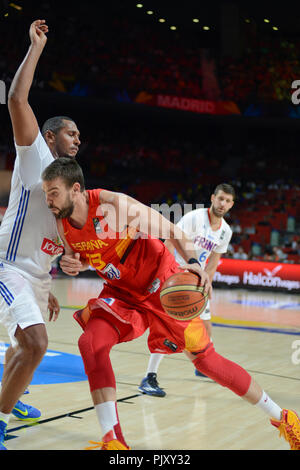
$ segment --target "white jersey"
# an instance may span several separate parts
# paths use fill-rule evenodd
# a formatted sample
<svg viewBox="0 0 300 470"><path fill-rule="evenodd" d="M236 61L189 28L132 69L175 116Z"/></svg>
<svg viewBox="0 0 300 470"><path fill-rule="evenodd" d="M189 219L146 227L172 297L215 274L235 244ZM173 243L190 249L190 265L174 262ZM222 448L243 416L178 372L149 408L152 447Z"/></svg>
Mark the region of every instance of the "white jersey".
<svg viewBox="0 0 300 470"><path fill-rule="evenodd" d="M8 264L23 272L40 279L50 278L51 263L52 259L62 253L63 249L57 230L56 219L47 206L42 187L41 173L54 159L43 137L40 132L31 146L16 146L16 156L12 178L9 203L0 227L0 262Z"/></svg>
<svg viewBox="0 0 300 470"><path fill-rule="evenodd" d="M209 209L205 208L201 208L189 212L181 218L177 225L193 242L197 257L202 269L204 269L206 262L211 254L213 252L220 253L224 253L227 251L230 240L231 240L232 232L231 228L222 217L219 228L216 230L212 230L209 215ZM180 264L186 264L183 258L175 251L175 255L176 261Z"/></svg>

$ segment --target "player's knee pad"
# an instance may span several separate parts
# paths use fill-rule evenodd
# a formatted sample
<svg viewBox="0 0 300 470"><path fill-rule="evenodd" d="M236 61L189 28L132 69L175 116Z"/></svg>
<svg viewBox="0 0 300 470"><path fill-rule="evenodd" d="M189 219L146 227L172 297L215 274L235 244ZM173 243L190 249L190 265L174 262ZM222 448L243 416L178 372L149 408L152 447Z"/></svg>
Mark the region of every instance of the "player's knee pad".
<svg viewBox="0 0 300 470"><path fill-rule="evenodd" d="M90 332L84 332L80 337L78 341L78 344L81 356L83 360L85 371L87 375L96 368L96 359L94 353L93 347L92 336Z"/></svg>
<svg viewBox="0 0 300 470"><path fill-rule="evenodd" d="M83 361L86 374L87 374L91 391L107 387L115 388L116 384L114 374L109 356L111 345L99 339L98 344L93 335L90 331L85 331L79 338L78 344Z"/></svg>
<svg viewBox="0 0 300 470"><path fill-rule="evenodd" d="M199 352L193 362L196 368L204 374L212 379L219 384L228 388L241 397L246 394L249 388L251 380L251 376L242 367L218 354L211 343L208 348L202 352Z"/></svg>

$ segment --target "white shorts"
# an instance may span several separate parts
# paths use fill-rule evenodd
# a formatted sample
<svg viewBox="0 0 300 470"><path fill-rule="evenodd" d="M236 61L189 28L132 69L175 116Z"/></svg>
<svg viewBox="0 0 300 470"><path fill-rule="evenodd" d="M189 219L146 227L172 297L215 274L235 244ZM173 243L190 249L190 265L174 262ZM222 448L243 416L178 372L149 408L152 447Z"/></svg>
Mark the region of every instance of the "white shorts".
<svg viewBox="0 0 300 470"><path fill-rule="evenodd" d="M210 320L211 318L210 305L210 301L208 300L206 308L202 314L200 316L201 319L204 320Z"/></svg>
<svg viewBox="0 0 300 470"><path fill-rule="evenodd" d="M22 329L37 324L45 323L43 316L47 314L48 306L48 299L51 283L51 279L41 280L32 277L26 273L7 264L0 263L0 321L7 330L12 346L16 346L17 342L15 337L15 333L18 325Z"/></svg>

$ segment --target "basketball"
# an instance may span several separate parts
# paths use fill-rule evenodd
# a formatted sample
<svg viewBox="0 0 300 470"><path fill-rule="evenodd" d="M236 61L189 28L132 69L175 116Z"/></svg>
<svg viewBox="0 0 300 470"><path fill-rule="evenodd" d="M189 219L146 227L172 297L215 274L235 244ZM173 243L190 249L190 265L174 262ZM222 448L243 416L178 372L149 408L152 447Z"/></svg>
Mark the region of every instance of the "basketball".
<svg viewBox="0 0 300 470"><path fill-rule="evenodd" d="M168 315L175 319L183 321L190 320L200 315L205 310L208 300L208 295L204 293L204 287L200 285L200 277L194 273L188 272L183 272L181 273L177 273L169 277L162 286L160 293L160 298L163 309Z"/></svg>

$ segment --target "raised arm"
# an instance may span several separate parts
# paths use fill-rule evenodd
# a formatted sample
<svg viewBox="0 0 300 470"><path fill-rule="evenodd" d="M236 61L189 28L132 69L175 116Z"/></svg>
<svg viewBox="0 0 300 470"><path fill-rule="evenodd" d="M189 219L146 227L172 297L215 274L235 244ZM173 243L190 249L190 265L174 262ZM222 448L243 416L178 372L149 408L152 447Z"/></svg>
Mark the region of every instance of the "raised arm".
<svg viewBox="0 0 300 470"><path fill-rule="evenodd" d="M33 143L37 136L39 128L36 118L31 107L28 102L28 96L32 84L35 71L38 62L47 40L46 34L49 30L44 20L36 20L31 24L29 33L31 44L27 53L23 61L17 71L12 82L8 95L8 107L11 119L15 141L18 146L29 146Z"/></svg>

